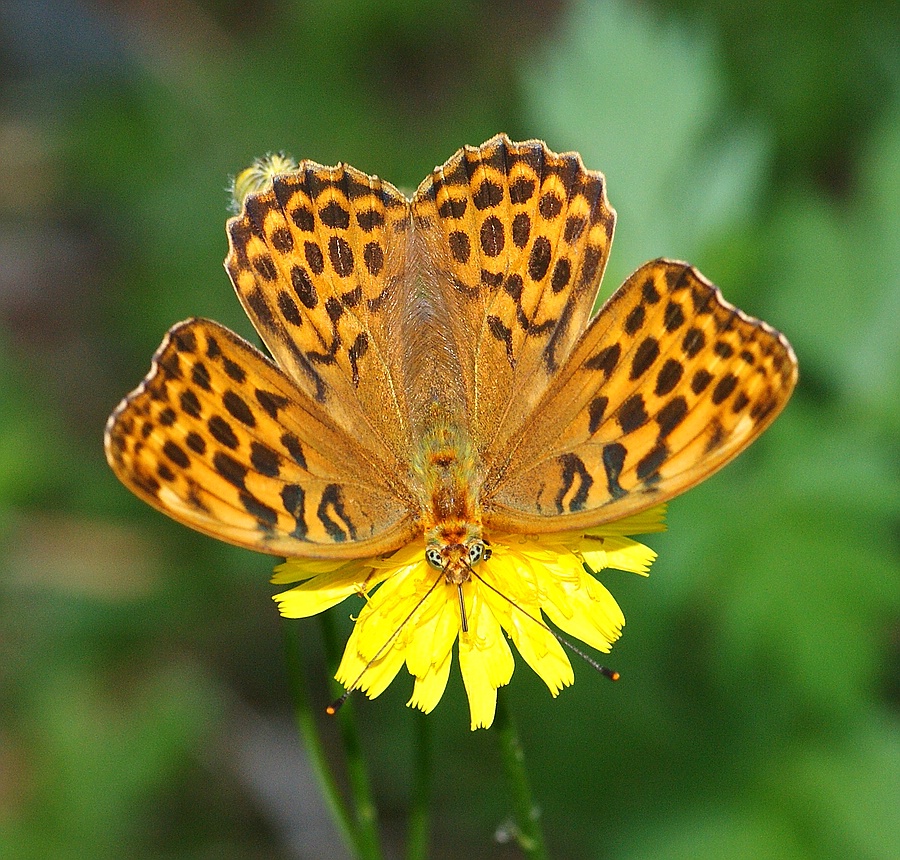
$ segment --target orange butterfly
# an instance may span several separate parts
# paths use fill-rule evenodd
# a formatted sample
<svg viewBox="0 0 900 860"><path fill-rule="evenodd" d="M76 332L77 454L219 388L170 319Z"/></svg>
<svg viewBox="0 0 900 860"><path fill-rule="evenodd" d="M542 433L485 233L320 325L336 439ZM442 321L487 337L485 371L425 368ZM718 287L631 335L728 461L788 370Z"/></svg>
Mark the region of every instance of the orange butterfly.
<svg viewBox="0 0 900 860"><path fill-rule="evenodd" d="M240 299L273 360L215 322L192 318L173 327L156 354L149 375L112 414L106 432L106 456L122 483L153 506L191 527L236 545L289 558L335 560L374 559L416 542L415 557L438 571L458 595L461 630L468 633L463 588L485 564L493 535L585 532L656 507L707 477L735 457L769 425L789 399L798 374L794 354L783 335L724 301L718 289L688 264L659 259L639 268L592 319L591 314L616 223L601 174L584 169L579 155L551 153L541 141L513 143L500 134L478 148L464 147L425 180L410 200L387 182L344 165L331 168L307 161L270 179L227 224L231 247L225 264Z"/></svg>

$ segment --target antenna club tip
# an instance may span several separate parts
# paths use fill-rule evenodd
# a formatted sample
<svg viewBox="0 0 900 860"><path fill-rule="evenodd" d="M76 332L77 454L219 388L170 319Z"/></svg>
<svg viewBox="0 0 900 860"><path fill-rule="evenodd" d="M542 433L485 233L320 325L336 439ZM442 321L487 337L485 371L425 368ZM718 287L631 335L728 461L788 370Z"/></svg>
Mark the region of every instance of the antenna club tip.
<svg viewBox="0 0 900 860"><path fill-rule="evenodd" d="M326 707L326 713L331 716L335 715L340 708L342 707L349 697L354 688L351 687L344 692L341 696Z"/></svg>
<svg viewBox="0 0 900 860"><path fill-rule="evenodd" d="M619 672L615 671L611 671L609 675L610 680L613 681L619 681L621 676Z"/></svg>

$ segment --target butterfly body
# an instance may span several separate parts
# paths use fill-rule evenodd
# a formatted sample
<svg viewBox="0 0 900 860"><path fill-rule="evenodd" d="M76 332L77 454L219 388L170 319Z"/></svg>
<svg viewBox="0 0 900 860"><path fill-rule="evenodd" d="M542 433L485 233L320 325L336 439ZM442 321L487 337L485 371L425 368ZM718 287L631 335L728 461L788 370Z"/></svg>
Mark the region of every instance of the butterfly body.
<svg viewBox="0 0 900 860"><path fill-rule="evenodd" d="M241 546L281 556L330 559L373 558L418 540L452 585L467 582L493 532L538 534L593 528L665 502L726 464L763 431L786 403L796 380L796 359L783 335L727 303L713 285L687 264L659 259L640 268L591 320L616 221L600 173L586 170L577 154L555 154L539 141L513 143L501 134L479 147L464 147L425 180L410 200L386 182L344 165L330 168L307 161L268 180L229 222L228 274L271 359L216 323L192 319L174 326L155 355L151 372L111 415L106 434L107 457L120 479L146 501L193 528Z"/></svg>
<svg viewBox="0 0 900 860"><path fill-rule="evenodd" d="M420 524L427 548L436 548L442 560L441 564L449 582L468 581L469 575L459 560L465 556L472 542L482 539L481 517L477 498L479 479L476 457L465 429L456 424L438 419L427 431L421 440L419 452L414 458L413 480L421 489L422 506Z"/></svg>

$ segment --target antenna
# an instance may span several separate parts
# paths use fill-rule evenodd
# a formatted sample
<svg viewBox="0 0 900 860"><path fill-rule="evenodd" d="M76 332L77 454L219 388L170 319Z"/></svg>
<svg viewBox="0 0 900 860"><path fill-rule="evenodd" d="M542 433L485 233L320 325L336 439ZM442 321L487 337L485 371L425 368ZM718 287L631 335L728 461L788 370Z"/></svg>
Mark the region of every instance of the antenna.
<svg viewBox="0 0 900 860"><path fill-rule="evenodd" d="M462 588L462 583L458 583L457 586L459 605L461 617L461 631L468 634L468 624Z"/></svg>

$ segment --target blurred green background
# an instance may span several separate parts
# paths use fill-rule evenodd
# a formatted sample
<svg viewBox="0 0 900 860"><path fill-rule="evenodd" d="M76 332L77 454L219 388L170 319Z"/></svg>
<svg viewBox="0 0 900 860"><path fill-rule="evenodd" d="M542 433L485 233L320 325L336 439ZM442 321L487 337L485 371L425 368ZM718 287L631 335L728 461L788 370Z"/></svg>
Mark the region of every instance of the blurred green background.
<svg viewBox="0 0 900 860"><path fill-rule="evenodd" d="M223 270L228 177L268 150L353 165L410 189L464 143L477 144L499 131L581 152L588 167L604 170L619 220L604 296L641 262L660 255L691 260L738 305L786 332L800 357L801 380L793 401L765 437L729 468L670 506L670 531L647 540L661 553L649 581L609 570L602 578L622 604L629 625L609 661L624 678L610 686L581 663L576 684L555 700L520 660L510 690L552 853L555 857L660 860L743 858L895 860L900 854L900 38L896 3L659 0L576 3L559 0L333 0L158 0L147 2L4 0L0 19L0 856L14 858L307 858L343 856L292 728L269 558L226 547L176 525L130 496L105 465L101 440L107 413L141 379L166 328L188 315L208 316L252 336ZM463 686L457 671L432 718L435 778L433 857L518 857L503 837L511 809L492 732L470 733ZM390 855L399 856L410 789L410 752L416 715L403 707L412 683L404 674L380 700L357 700ZM300 622L312 678L323 678L318 624Z"/></svg>

